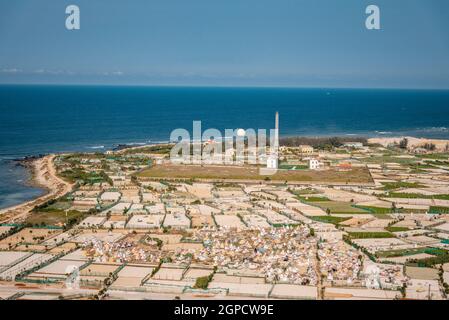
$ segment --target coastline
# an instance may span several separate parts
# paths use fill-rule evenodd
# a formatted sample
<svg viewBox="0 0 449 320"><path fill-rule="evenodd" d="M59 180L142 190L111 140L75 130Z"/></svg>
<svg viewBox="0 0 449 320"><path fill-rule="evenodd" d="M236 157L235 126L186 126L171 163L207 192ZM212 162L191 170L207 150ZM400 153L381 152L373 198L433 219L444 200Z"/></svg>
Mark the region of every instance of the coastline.
<svg viewBox="0 0 449 320"><path fill-rule="evenodd" d="M9 222L14 222L24 220L34 207L42 204L48 200L62 196L72 190L74 185L67 182L58 177L53 162L55 154L32 156L20 160L20 165L24 166L31 174L30 178L24 184L42 189L45 192L39 196L19 204L6 208L0 209L0 223ZM379 144L385 147L391 144L399 143L403 138L408 138L410 147L418 147L425 143L434 143L437 151L442 152L446 151L449 146L449 140L445 139L438 139L420 138L404 136L398 136L394 137L366 137L369 144ZM139 145L129 145L123 144L113 150L116 154L122 154L128 151L141 149L159 145L164 145L168 143L155 144L154 143Z"/></svg>
<svg viewBox="0 0 449 320"><path fill-rule="evenodd" d="M399 144L400 141L405 138L408 140L408 147L418 147L422 146L427 143L430 144L434 144L436 151L442 152L449 151L449 140L445 139L439 139L419 138L407 136L400 137L391 137L373 138L369 138L367 142L374 144L379 144L385 147L392 144Z"/></svg>
<svg viewBox="0 0 449 320"><path fill-rule="evenodd" d="M31 177L26 183L29 185L38 187L46 191L45 193L38 197L17 205L0 210L0 223L9 222L16 222L25 219L34 207L40 205L53 198L59 197L71 191L73 187L73 185L61 179L56 175L56 170L53 163L55 155L51 154L46 156L27 159L21 164L31 171Z"/></svg>

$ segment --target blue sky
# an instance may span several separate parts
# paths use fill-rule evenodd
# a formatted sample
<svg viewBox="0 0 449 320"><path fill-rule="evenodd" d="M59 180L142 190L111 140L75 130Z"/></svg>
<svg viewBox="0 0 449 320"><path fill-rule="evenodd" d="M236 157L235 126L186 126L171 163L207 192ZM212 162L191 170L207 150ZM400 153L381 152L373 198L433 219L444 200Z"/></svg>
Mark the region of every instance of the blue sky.
<svg viewBox="0 0 449 320"><path fill-rule="evenodd" d="M0 83L40 83L77 84L265 86L334 87L435 88L449 88L449 1L445 0L178 0L38 0L0 1ZM365 9L370 3L380 6L382 31L370 31L365 28ZM79 5L81 12L81 30L69 31L65 28L65 7L70 4Z"/></svg>

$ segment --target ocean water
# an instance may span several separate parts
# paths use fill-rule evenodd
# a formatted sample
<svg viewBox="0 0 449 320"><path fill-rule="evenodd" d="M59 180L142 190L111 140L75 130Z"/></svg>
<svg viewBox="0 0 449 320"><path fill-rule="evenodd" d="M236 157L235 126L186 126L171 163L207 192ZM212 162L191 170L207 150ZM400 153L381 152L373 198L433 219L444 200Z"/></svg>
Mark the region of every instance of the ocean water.
<svg viewBox="0 0 449 320"><path fill-rule="evenodd" d="M0 208L9 207L39 196L43 194L44 190L28 185L29 173L26 168L23 167L12 161L0 160Z"/></svg>
<svg viewBox="0 0 449 320"><path fill-rule="evenodd" d="M133 143L138 144L167 141L173 129L182 128L192 131L192 120L202 120L202 129L215 128L220 130L242 128L273 128L275 110L280 112L280 136L295 135L317 136L335 135L393 136L402 135L435 138L449 138L449 91L417 90L312 89L278 88L148 87L114 86L24 86L2 85L0 91L0 208L15 204L35 196L41 191L22 185L27 179L23 169L11 165L10 159L31 155L53 152L78 151L102 151L118 144Z"/></svg>

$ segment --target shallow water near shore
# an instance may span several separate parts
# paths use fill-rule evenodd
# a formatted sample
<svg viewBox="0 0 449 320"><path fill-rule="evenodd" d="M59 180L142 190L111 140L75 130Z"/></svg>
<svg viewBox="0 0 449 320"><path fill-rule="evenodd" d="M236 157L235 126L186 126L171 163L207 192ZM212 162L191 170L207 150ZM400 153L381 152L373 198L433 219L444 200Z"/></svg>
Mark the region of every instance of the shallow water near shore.
<svg viewBox="0 0 449 320"><path fill-rule="evenodd" d="M105 86L28 86L0 85L0 183L0 209L17 204L40 195L43 190L24 185L28 174L25 168L15 166L5 159L9 159L54 152L84 151L89 152L101 152L120 144L137 144L154 143L169 140L171 131L177 128L192 130L192 121L201 119L203 131L209 128L217 128L224 134L224 130L241 128L268 129L274 127L274 112L280 111L280 136L328 136L333 135L346 136L411 136L433 138L449 138L449 91L415 90L379 90L270 88L157 87Z"/></svg>
<svg viewBox="0 0 449 320"><path fill-rule="evenodd" d="M32 186L28 183L31 175L28 169L22 166L18 166L16 162L9 160L0 160L0 209L16 205L45 194L45 190Z"/></svg>

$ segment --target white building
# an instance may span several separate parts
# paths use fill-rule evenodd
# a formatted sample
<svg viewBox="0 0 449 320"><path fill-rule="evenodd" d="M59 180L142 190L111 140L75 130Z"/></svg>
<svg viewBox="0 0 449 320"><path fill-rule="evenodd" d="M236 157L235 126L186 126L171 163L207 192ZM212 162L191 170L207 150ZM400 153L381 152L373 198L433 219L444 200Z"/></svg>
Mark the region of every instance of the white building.
<svg viewBox="0 0 449 320"><path fill-rule="evenodd" d="M310 159L309 162L309 169L314 170L318 170L320 168L321 164L319 161L320 160L314 159Z"/></svg>
<svg viewBox="0 0 449 320"><path fill-rule="evenodd" d="M345 144L344 142L344 147L350 148L354 148L358 149L363 148L363 143L359 142L346 142Z"/></svg>
<svg viewBox="0 0 449 320"><path fill-rule="evenodd" d="M307 145L300 145L298 148L299 152L302 154L310 155L313 154L314 150L315 149L311 146Z"/></svg>
<svg viewBox="0 0 449 320"><path fill-rule="evenodd" d="M278 160L277 156L273 155L269 155L267 159L267 168L270 169L277 169L278 167Z"/></svg>

